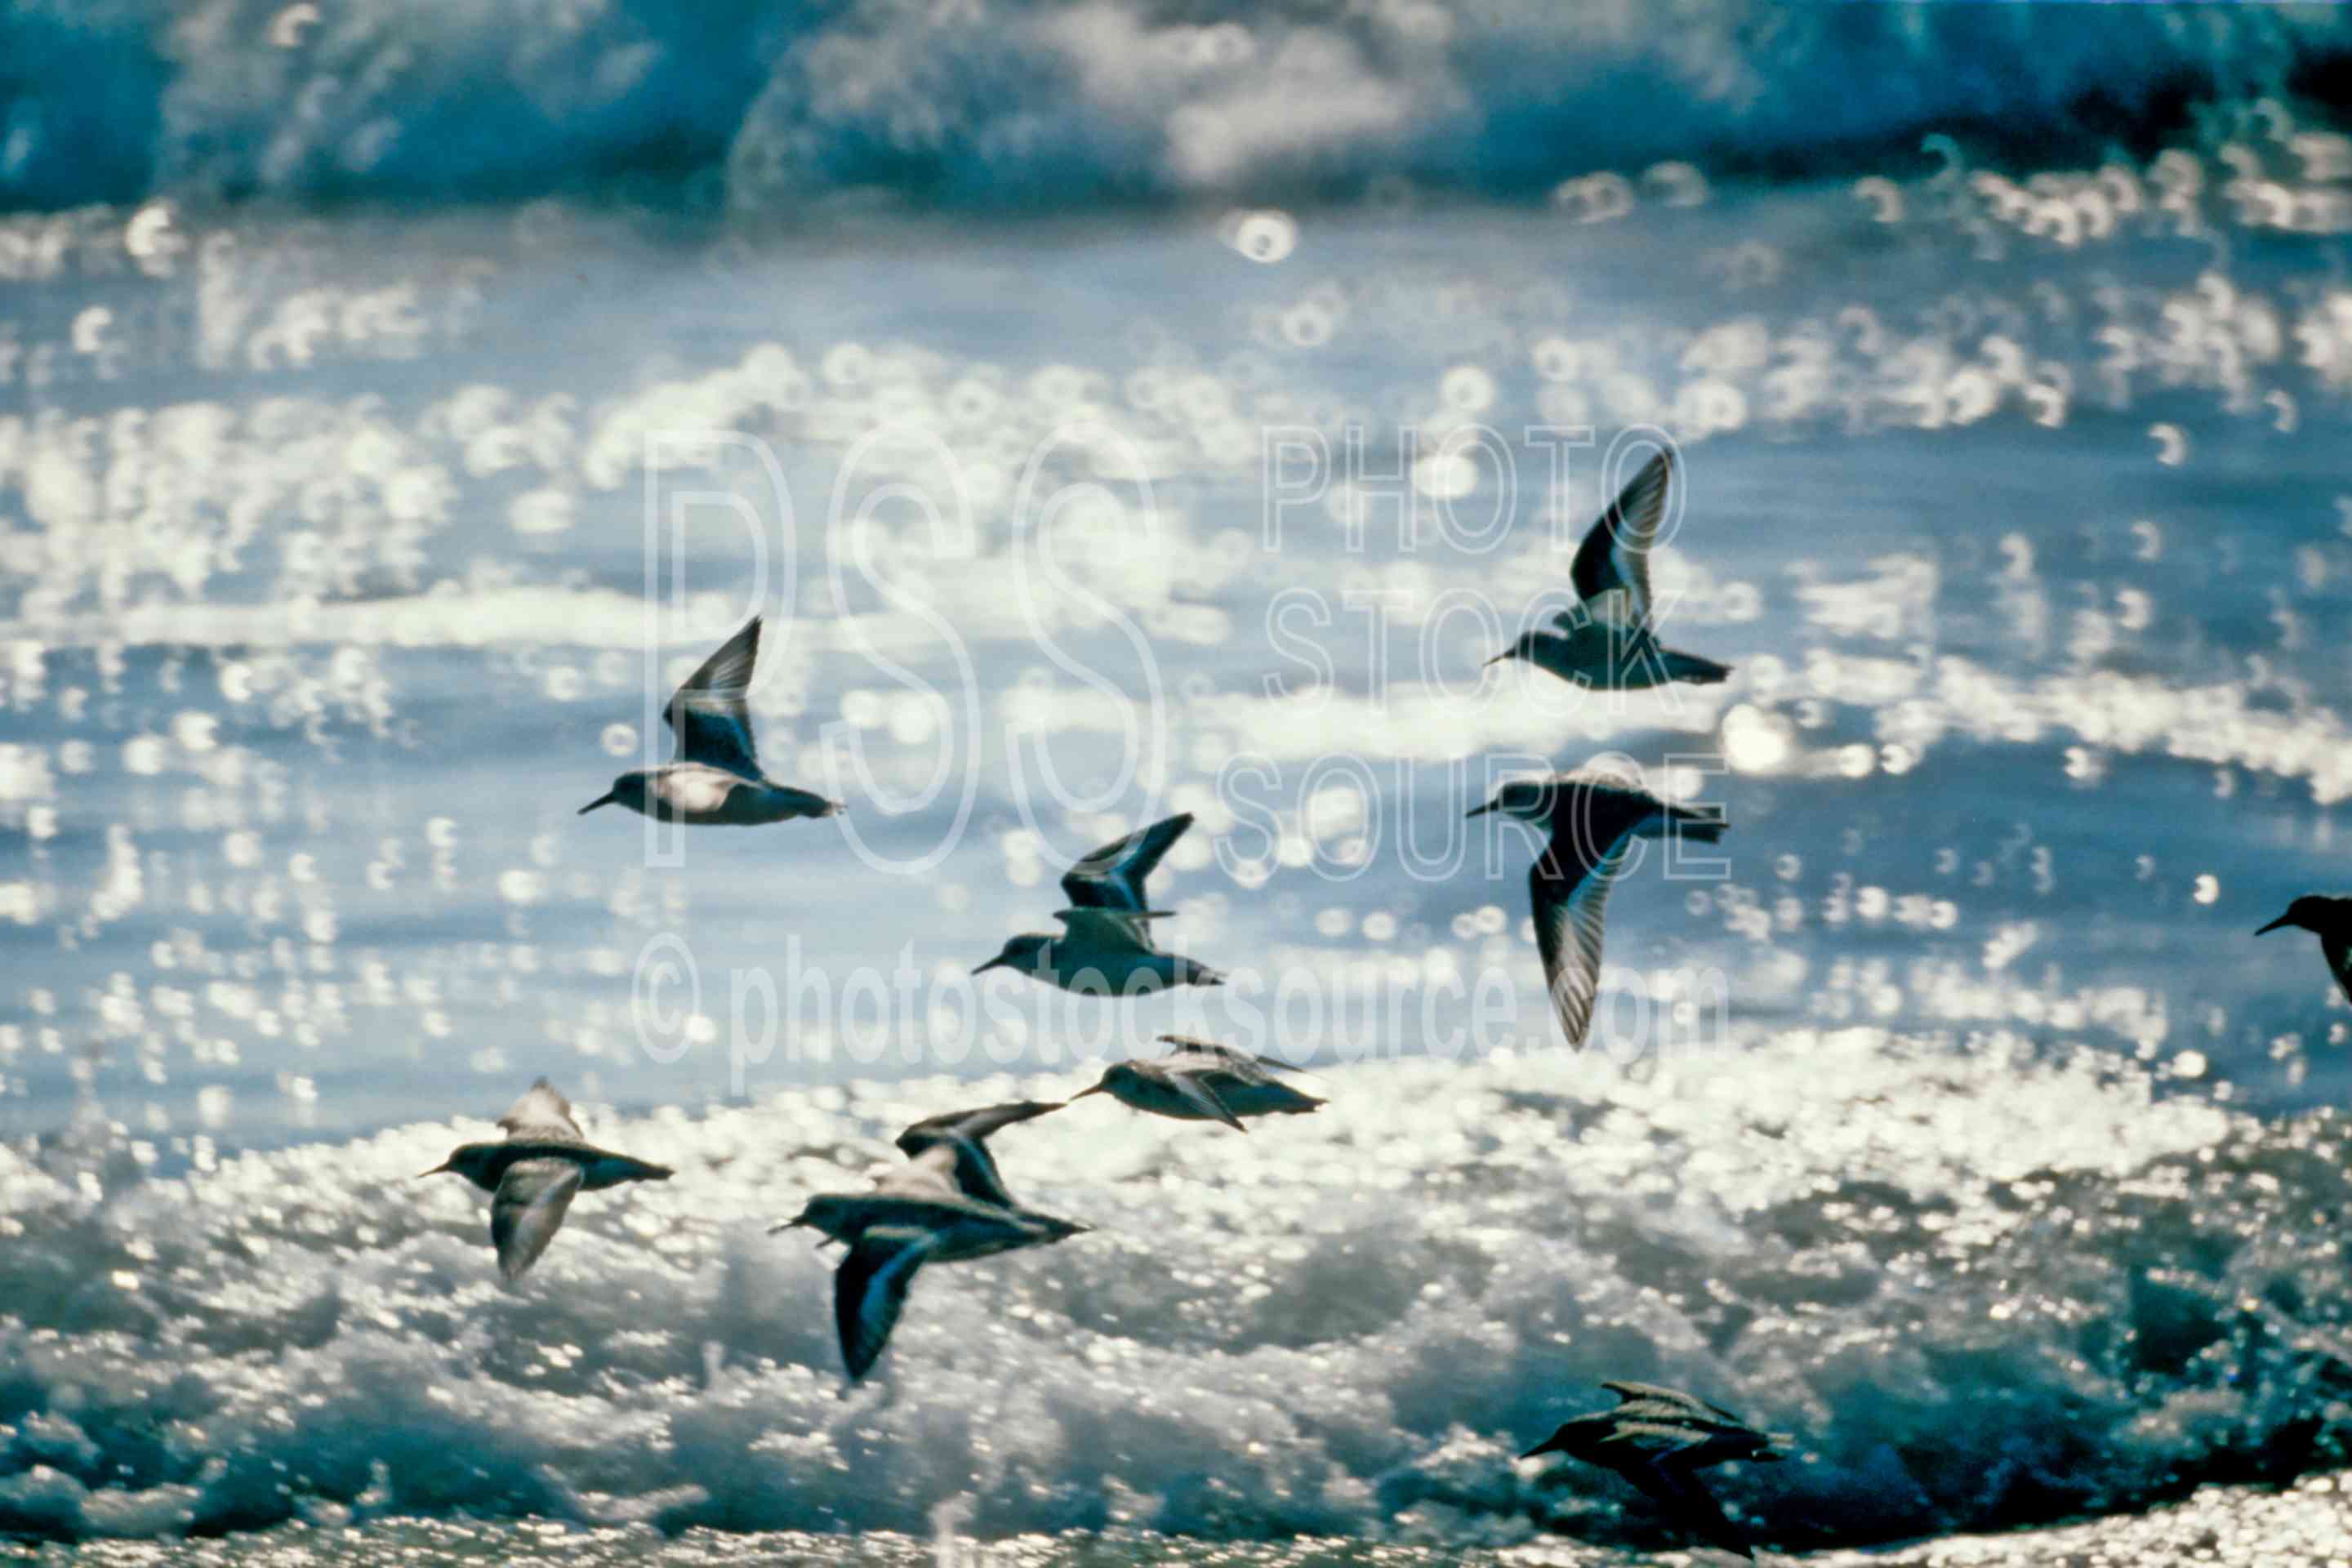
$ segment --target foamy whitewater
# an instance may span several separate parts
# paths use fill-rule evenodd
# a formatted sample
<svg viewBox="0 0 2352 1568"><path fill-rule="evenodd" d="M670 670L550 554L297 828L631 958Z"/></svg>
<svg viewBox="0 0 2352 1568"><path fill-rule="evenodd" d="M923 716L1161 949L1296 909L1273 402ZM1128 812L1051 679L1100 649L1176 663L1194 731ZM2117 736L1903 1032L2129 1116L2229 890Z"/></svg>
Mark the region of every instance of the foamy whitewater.
<svg viewBox="0 0 2352 1568"><path fill-rule="evenodd" d="M1688 1537L1613 1476L1513 1458L1623 1377L1682 1385L1797 1438L1793 1461L1706 1475L1754 1540L1825 1564L2352 1563L2346 1009L2308 933L2252 934L2299 893L2352 890L2351 135L2338 102L2352 12L2336 6L1202 5L440 6L35 3L0 16L0 1561L258 1563L1620 1564L1688 1550ZM1053 1247L925 1270L874 1374L843 1379L826 1257L767 1226L881 1169L906 1122L1013 1095L1063 1097L1171 1028L1298 1060L1328 1109L1231 1133L1086 1100L997 1139L1015 1194L1096 1229ZM1592 1048L1561 1050L1526 915L1526 840L1462 816L1505 775L1617 753L1731 820L1716 868L1639 867L1614 891ZM1733 667L1726 683L1604 700L1486 658L1557 607L1617 439L1648 428L1679 444L1688 510L1653 562L1667 643ZM755 609L768 628L752 703L765 766L847 815L666 844L621 811L573 814L662 748L658 700ZM970 970L1050 915L1069 858L1174 811L1197 816L1151 884L1161 939L1233 982L1115 1005ZM548 1074L602 1143L677 1167L675 1179L586 1194L519 1289L499 1287L483 1195L433 1166Z"/></svg>
<svg viewBox="0 0 2352 1568"><path fill-rule="evenodd" d="M1969 1051L1857 1027L1790 1033L1637 1083L1592 1056L1332 1068L1326 1112L1243 1135L1149 1120L1096 1100L999 1136L997 1153L1024 1200L1099 1227L1056 1247L923 1273L877 1376L845 1388L832 1336L827 1264L802 1236L762 1234L811 1192L858 1185L901 1124L944 1103L1068 1089L1073 1075L793 1092L707 1116L593 1117L597 1136L677 1167L671 1183L586 1197L522 1290L501 1290L488 1262L482 1202L460 1183L410 1179L482 1123L420 1124L152 1180L69 1145L5 1165L5 1354L17 1472L0 1488L8 1529L71 1537L352 1524L420 1512L683 1530L935 1532L942 1520L981 1537L1111 1528L1237 1539L1342 1534L1407 1543L1522 1545L1552 1527L1633 1546L1658 1539L1653 1515L1592 1479L1511 1462L1610 1375L1696 1386L1800 1438L1794 1463L1725 1472L1720 1493L1783 1547L1882 1542L2168 1503L2202 1484L2284 1479L2340 1459L2351 1420L2339 1233L2348 1202L2341 1119L2325 1112L2272 1125L2154 1091L2146 1073L2111 1058L1990 1037Z"/></svg>

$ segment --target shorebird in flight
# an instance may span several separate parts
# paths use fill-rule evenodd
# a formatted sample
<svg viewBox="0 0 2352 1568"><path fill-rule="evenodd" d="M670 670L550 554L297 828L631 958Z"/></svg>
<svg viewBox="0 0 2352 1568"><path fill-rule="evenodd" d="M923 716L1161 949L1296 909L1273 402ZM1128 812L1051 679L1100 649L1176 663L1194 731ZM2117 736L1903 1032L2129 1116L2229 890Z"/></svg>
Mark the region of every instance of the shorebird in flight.
<svg viewBox="0 0 2352 1568"><path fill-rule="evenodd" d="M2352 1001L2352 899L2309 895L2294 899L2282 916L2256 931L2256 935L2288 927L2308 930L2318 936L2323 955L2331 973L2348 1001Z"/></svg>
<svg viewBox="0 0 2352 1568"><path fill-rule="evenodd" d="M1297 1070L1287 1063L1187 1037L1162 1034L1158 1039L1177 1048L1163 1057L1110 1064L1097 1083L1071 1099L1104 1092L1137 1110L1180 1120L1213 1120L1246 1132L1244 1118L1275 1114L1306 1114L1319 1109L1326 1101L1297 1090L1275 1077L1275 1073Z"/></svg>
<svg viewBox="0 0 2352 1568"><path fill-rule="evenodd" d="M1520 659L1574 685L1619 691L1643 690L1671 683L1717 684L1729 678L1729 666L1664 647L1655 637L1647 558L1667 510L1675 467L1670 452L1663 449L1638 472L1584 537L1571 565L1571 582L1580 602L1551 618L1550 630L1529 630L1486 663Z"/></svg>
<svg viewBox="0 0 2352 1568"><path fill-rule="evenodd" d="M747 697L757 658L761 617L755 616L674 692L664 716L678 740L677 756L668 763L620 774L607 793L580 808L580 816L614 803L659 820L698 825L751 826L835 815L845 807L819 795L770 780L760 768Z"/></svg>
<svg viewBox="0 0 2352 1568"><path fill-rule="evenodd" d="M543 1076L498 1121L507 1139L463 1145L454 1151L444 1163L422 1173L458 1173L480 1189L493 1193L491 1235L504 1279L510 1285L519 1280L548 1247L563 1221L574 1194L635 1181L668 1179L671 1169L589 1144L565 1100Z"/></svg>
<svg viewBox="0 0 2352 1568"><path fill-rule="evenodd" d="M1065 990L1118 997L1148 994L1181 984L1219 985L1224 976L1192 959L1159 949L1149 924L1173 912L1148 909L1142 887L1155 866L1194 820L1190 814L1179 814L1095 850L1075 864L1060 883L1071 906L1055 913L1064 929L1059 936L1031 932L1010 937L998 955L973 970L975 975L1001 967L1010 968Z"/></svg>
<svg viewBox="0 0 2352 1568"><path fill-rule="evenodd" d="M809 1226L850 1248L835 1273L835 1319L844 1362L852 1382L861 1379L879 1358L902 1310L914 1277L924 1265L966 1260L1062 1240L1089 1228L1022 1205L1013 1199L985 1143L988 1137L1006 1126L1061 1109L1060 1102L1021 1101L930 1117L906 1129L896 1142L910 1159L878 1177L871 1193L824 1194L810 1199L799 1215L771 1231Z"/></svg>
<svg viewBox="0 0 2352 1568"><path fill-rule="evenodd" d="M1573 1047L1584 1044L1600 984L1606 900L1636 838L1662 838L1677 832L1686 842L1717 843L1726 825L1718 818L1663 802L1642 789L1566 774L1505 784L1492 801L1467 813L1472 817L1496 811L1539 827L1548 841L1528 872L1531 911L1549 989L1564 1037Z"/></svg>
<svg viewBox="0 0 2352 1568"><path fill-rule="evenodd" d="M1605 1381L1601 1386L1619 1395L1614 1408L1571 1419L1520 1458L1534 1458L1555 1451L1615 1471L1672 1513L1681 1523L1714 1545L1752 1560L1754 1549L1696 1477L1700 1468L1738 1460L1775 1461L1785 1458L1792 1438L1755 1429L1734 1414L1680 1391L1639 1383Z"/></svg>

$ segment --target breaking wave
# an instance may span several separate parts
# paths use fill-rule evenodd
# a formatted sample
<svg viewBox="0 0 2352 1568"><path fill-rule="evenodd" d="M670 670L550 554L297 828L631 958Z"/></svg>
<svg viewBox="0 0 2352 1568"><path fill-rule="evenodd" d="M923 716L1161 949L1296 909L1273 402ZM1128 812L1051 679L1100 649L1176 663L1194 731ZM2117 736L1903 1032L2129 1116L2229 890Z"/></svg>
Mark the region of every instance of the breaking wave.
<svg viewBox="0 0 2352 1568"><path fill-rule="evenodd" d="M490 3L455 7L373 0L323 7L302 0L202 0L191 5L35 0L0 16L0 206L52 207L168 195L221 199L488 201L588 194L786 216L824 198L880 192L959 210L1044 211L1242 195L1360 195L1399 181L1493 195L1536 193L1566 177L1680 159L1784 175L1840 170L1916 153L1921 134L1940 130L2027 153L2090 151L2180 131L2188 104L2297 95L2352 46L2352 19L2338 6L1757 6L1737 0L1578 7L1526 0L1486 5L1476 22L1423 0L1348 7L1085 0L1013 6L863 0L827 5Z"/></svg>
<svg viewBox="0 0 2352 1568"><path fill-rule="evenodd" d="M855 1185L914 1116L1069 1081L928 1082L799 1091L746 1109L589 1118L592 1135L679 1169L674 1182L586 1197L522 1289L499 1289L480 1199L460 1183L411 1179L478 1124L428 1125L163 1171L151 1146L100 1120L0 1164L0 1532L76 1540L457 1515L719 1531L931 1531L946 1516L978 1536L1123 1527L1250 1540L1305 1534L1497 1546L1552 1533L1630 1544L1667 1539L1649 1506L1606 1477L1510 1458L1617 1376L1684 1384L1800 1437L1798 1463L1717 1472L1724 1499L1780 1547L1870 1542L2148 1507L2209 1482L2273 1480L2341 1465L2352 1429L2352 1348L2338 1233L2352 1199L2336 1117L2264 1122L2157 1088L2129 1058L1854 1031L1794 1034L1630 1079L1594 1057L1370 1064L1320 1073L1328 1110L1248 1136L1147 1120L1096 1100L1001 1138L1005 1173L1026 1201L1100 1227L1057 1247L926 1272L877 1374L845 1386L833 1342L827 1264L803 1241L763 1233L811 1191Z"/></svg>

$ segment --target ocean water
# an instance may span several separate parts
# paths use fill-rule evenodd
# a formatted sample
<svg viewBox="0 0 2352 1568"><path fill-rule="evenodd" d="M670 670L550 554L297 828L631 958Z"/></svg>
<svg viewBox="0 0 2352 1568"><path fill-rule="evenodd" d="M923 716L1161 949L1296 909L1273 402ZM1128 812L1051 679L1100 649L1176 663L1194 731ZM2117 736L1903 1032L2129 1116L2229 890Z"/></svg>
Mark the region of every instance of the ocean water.
<svg viewBox="0 0 2352 1568"><path fill-rule="evenodd" d="M1795 1462L1709 1472L1759 1542L1828 1563L2315 1563L2352 1559L2344 1100L2352 1017L2306 933L2252 934L2295 896L2348 881L2352 141L2312 83L2345 49L2334 8L2009 7L1375 10L1174 22L1108 4L1006 14L843 6L804 24L617 5L543 17L215 6L181 20L18 8L0 38L0 1540L25 1560L1400 1563L1645 1562L1682 1538L1613 1479L1511 1459L1618 1376L1680 1384L1799 1437ZM1285 1055L1330 1106L1242 1134L1140 1119L1097 1098L998 1141L1016 1193L1096 1229L1055 1247L926 1271L875 1375L842 1380L824 1258L766 1226L879 1168L907 1121L1015 1094L1060 1098L1171 1028ZM1525 839L1462 815L1517 772L1607 766L1730 815L1719 863L1647 861L1616 889L1594 1042L1560 1047L1525 918ZM1685 509L1654 564L1667 643L1735 666L1724 685L1610 699L1484 659L1560 604L1575 538L1658 440L1682 455ZM771 773L849 803L840 819L677 837L583 805L663 747L655 705L753 611L768 617L754 706ZM1197 816L1153 886L1164 942L1232 974L1226 987L1112 1004L968 971L1052 912L1071 856L1175 810ZM478 1193L416 1178L545 1073L578 1100L592 1138L677 1168L673 1182L587 1195L520 1289L499 1288Z"/></svg>
<svg viewBox="0 0 2352 1568"><path fill-rule="evenodd" d="M1 1492L12 1531L70 1537L360 1531L395 1518L543 1519L572 1529L646 1527L615 1550L659 1558L679 1531L888 1531L929 1541L1122 1531L1235 1542L1357 1537L1441 1550L1528 1547L1556 1531L1623 1552L1675 1539L1616 1483L1511 1459L1616 1375L1722 1391L1755 1420L1799 1435L1792 1462L1720 1472L1719 1495L1784 1549L1948 1537L2024 1521L2146 1513L2204 1488L2274 1484L2340 1466L2352 1429L2340 1223L2352 1196L2339 1114L2263 1120L2162 1089L2147 1069L2090 1048L2055 1055L2018 1033L1950 1043L1860 1026L1779 1032L1718 1062L1632 1078L1597 1054L1365 1064L1321 1074L1328 1110L1245 1136L1148 1119L1095 1100L1000 1136L997 1152L1024 1200L1098 1227L1057 1247L921 1274L878 1373L848 1388L835 1368L825 1256L765 1224L891 1157L883 1131L957 1098L1053 1092L1067 1079L946 1079L782 1091L745 1108L595 1121L600 1137L678 1169L672 1182L585 1197L520 1290L497 1284L476 1194L412 1176L479 1124L423 1124L222 1160L212 1171L139 1181L131 1159L8 1167L10 1247L0 1253L16 1472ZM2333 1493L2314 1492L2273 1524L2342 1518ZM1124 1546L1034 1547L1043 1561L1125 1560ZM441 1538L394 1530L369 1551Z"/></svg>

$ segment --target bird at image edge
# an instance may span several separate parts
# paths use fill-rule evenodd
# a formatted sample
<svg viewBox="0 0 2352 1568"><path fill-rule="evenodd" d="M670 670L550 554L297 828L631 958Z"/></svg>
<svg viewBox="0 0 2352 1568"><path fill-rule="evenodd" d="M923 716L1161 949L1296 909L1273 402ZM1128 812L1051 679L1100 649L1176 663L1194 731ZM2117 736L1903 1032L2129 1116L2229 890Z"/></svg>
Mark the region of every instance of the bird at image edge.
<svg viewBox="0 0 2352 1568"><path fill-rule="evenodd" d="M2258 935L2287 927L2310 931L2319 937L2324 961L2347 1000L2352 1002L2352 899L2309 895L2294 900L2284 915L2257 930Z"/></svg>

